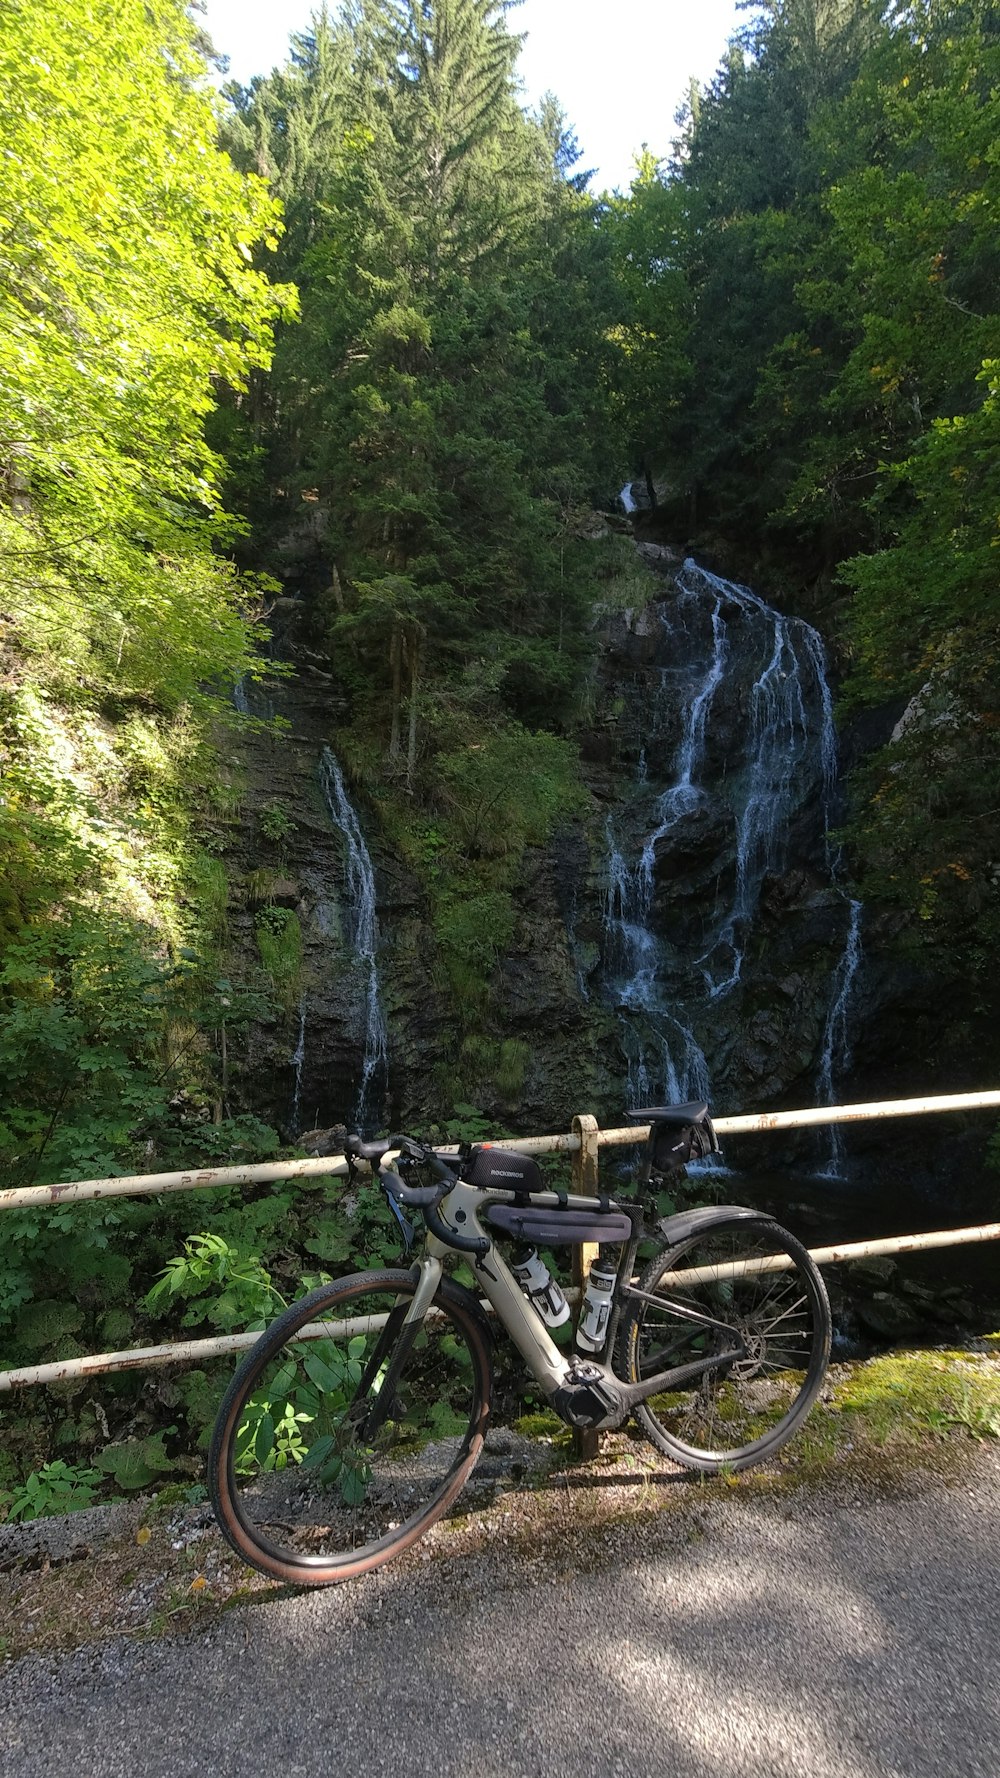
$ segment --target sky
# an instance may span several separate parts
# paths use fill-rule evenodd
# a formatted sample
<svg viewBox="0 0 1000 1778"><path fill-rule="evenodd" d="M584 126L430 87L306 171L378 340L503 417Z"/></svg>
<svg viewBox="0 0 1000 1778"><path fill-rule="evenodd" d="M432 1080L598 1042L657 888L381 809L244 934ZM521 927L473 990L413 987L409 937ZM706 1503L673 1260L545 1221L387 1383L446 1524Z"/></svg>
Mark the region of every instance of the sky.
<svg viewBox="0 0 1000 1778"><path fill-rule="evenodd" d="M528 34L520 64L526 102L534 105L547 89L555 92L584 152L580 166L595 169L594 190L628 187L634 156L644 143L659 157L667 156L675 133L674 116L693 76L706 83L717 69L730 35L747 16L737 12L737 0L630 0L621 10L610 0L525 0L508 16L510 30ZM305 28L315 5L309 0L206 0L207 26L217 49L230 57L230 76L244 83L283 62L289 33Z"/></svg>

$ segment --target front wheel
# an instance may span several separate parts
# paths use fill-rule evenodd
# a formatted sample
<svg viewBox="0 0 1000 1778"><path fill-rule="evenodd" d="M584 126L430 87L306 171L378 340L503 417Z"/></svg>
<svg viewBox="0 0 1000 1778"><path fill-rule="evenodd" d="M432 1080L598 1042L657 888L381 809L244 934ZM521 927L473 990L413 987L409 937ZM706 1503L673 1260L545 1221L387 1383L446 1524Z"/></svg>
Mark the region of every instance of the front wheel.
<svg viewBox="0 0 1000 1778"><path fill-rule="evenodd" d="M708 1474L747 1468L775 1453L800 1425L820 1390L829 1356L832 1321L823 1280L810 1256L797 1240L765 1216L726 1219L655 1255L638 1281L641 1293L623 1322L618 1356L622 1376L634 1383L679 1366L738 1351L694 1380L653 1395L635 1409L649 1441L677 1463Z"/></svg>
<svg viewBox="0 0 1000 1778"><path fill-rule="evenodd" d="M408 1323L419 1273L388 1270L355 1275L313 1291L279 1316L241 1363L222 1402L210 1447L209 1479L212 1504L224 1534L243 1559L271 1577L299 1584L320 1585L361 1575L402 1552L448 1510L478 1460L489 1415L491 1372L488 1329L464 1291L443 1277L425 1316Z"/></svg>

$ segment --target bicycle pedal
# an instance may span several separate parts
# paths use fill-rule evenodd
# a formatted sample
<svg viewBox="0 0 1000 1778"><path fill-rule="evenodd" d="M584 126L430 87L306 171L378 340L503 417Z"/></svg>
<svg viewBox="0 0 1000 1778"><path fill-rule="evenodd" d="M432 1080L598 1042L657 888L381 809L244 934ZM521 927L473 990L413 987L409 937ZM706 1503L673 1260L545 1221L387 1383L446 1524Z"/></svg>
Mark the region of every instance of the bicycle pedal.
<svg viewBox="0 0 1000 1778"><path fill-rule="evenodd" d="M575 1427L610 1427L621 1423L628 1410L622 1402L611 1378L603 1367L589 1361L577 1359L572 1365L567 1383L552 1395L552 1405L564 1421Z"/></svg>

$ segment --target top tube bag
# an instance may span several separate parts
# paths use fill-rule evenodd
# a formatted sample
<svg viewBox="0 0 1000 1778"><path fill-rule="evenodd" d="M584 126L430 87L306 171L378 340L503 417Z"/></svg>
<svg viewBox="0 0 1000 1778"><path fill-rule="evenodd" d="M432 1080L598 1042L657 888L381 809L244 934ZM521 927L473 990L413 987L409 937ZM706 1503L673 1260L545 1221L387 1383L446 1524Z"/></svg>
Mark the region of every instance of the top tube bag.
<svg viewBox="0 0 1000 1778"><path fill-rule="evenodd" d="M485 1220L505 1234L539 1245L551 1246L561 1244L622 1244L631 1237L632 1223L628 1215L615 1211L599 1212L568 1208L492 1204L485 1211Z"/></svg>

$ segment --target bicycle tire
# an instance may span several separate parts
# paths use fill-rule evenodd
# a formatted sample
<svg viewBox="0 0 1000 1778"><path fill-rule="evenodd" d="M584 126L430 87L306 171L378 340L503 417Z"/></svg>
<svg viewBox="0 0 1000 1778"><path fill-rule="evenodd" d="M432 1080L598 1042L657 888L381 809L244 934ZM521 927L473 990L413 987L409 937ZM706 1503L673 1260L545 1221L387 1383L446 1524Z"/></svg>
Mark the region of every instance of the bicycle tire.
<svg viewBox="0 0 1000 1778"><path fill-rule="evenodd" d="M679 1465L708 1474L748 1468L771 1457L797 1430L819 1393L830 1354L831 1320L828 1299L820 1273L803 1245L767 1216L722 1219L675 1245L665 1244L644 1269L637 1288L662 1302L641 1301L628 1313L619 1338L618 1361L629 1383L709 1354L712 1348L732 1350L733 1340L670 1312L671 1299L736 1328L745 1344L744 1357L673 1391L667 1390L636 1406L636 1417L650 1442ZM756 1270L768 1257L782 1266Z"/></svg>
<svg viewBox="0 0 1000 1778"><path fill-rule="evenodd" d="M354 1275L316 1289L281 1314L241 1362L221 1403L210 1446L209 1485L213 1509L228 1543L252 1566L273 1578L301 1585L325 1585L364 1574L403 1552L449 1510L479 1458L488 1423L492 1373L489 1329L472 1296L445 1277L415 1334L400 1325L416 1288L417 1272L387 1269ZM323 1326L330 1332L302 1338L303 1329Z"/></svg>

